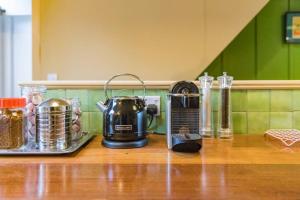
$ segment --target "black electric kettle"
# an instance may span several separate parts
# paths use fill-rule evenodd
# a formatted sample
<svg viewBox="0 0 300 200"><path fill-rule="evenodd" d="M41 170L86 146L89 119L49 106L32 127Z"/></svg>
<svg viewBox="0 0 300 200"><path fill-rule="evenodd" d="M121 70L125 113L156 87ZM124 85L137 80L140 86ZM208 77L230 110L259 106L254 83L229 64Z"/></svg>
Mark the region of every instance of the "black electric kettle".
<svg viewBox="0 0 300 200"><path fill-rule="evenodd" d="M146 133L147 125L147 115L145 101L145 95L146 89L144 83L138 76L131 74L125 73L127 74L122 74L116 75L109 79L105 84L104 88L106 99L105 103L98 101L97 106L103 113L103 138L102 143L105 147L114 148L135 148L145 146L147 143ZM144 97L140 98L136 96L117 96L109 98L107 92L109 83L114 79L121 76L130 76L138 80L142 84L144 92Z"/></svg>

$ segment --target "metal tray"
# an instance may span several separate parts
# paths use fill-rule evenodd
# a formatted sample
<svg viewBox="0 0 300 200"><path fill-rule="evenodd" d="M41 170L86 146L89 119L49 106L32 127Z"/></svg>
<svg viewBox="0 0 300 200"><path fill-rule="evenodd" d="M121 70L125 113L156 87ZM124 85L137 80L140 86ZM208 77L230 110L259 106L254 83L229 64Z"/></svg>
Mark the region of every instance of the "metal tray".
<svg viewBox="0 0 300 200"><path fill-rule="evenodd" d="M68 154L72 153L76 151L81 147L95 136L94 134L90 133L86 133L86 134L76 141L72 141L72 145L67 149L63 150L40 150L36 145L34 142L28 142L28 144L18 149L0 149L0 156L3 155L59 155Z"/></svg>

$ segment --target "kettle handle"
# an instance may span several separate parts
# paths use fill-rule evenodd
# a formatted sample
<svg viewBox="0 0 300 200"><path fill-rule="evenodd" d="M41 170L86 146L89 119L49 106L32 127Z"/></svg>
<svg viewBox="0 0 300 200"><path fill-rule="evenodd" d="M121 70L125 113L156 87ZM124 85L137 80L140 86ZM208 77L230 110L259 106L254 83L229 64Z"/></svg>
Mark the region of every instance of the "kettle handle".
<svg viewBox="0 0 300 200"><path fill-rule="evenodd" d="M119 74L112 77L107 81L104 87L104 88L106 99L109 99L107 92L108 86L111 81L116 78L122 76L130 76L136 79L142 84L144 92L143 99L144 101L146 94L146 88L144 82L136 75L128 73L123 73L125 74Z"/></svg>

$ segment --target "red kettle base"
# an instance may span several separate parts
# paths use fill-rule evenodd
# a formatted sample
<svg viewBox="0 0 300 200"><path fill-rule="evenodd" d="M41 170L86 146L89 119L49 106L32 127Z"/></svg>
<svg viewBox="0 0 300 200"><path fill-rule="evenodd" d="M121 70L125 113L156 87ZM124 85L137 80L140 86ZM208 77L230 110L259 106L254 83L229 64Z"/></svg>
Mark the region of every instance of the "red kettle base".
<svg viewBox="0 0 300 200"><path fill-rule="evenodd" d="M104 147L116 149L122 149L135 148L139 148L144 146L148 144L148 139L146 138L143 139L135 141L121 141L123 142L117 141L113 141L104 139L102 140L102 144Z"/></svg>

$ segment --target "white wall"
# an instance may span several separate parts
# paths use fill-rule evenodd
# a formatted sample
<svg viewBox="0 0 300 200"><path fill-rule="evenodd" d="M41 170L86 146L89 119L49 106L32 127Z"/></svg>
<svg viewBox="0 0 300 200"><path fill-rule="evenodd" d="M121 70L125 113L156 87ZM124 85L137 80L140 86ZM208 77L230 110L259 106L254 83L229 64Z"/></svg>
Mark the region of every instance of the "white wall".
<svg viewBox="0 0 300 200"><path fill-rule="evenodd" d="M15 16L14 19L13 41L13 53L14 59L13 63L14 75L14 96L19 95L20 91L18 84L19 83L32 80L32 27L31 16Z"/></svg>
<svg viewBox="0 0 300 200"><path fill-rule="evenodd" d="M4 66L3 60L4 62L3 57L4 56L3 53L4 53L3 50L3 27L4 19L1 15L0 17L0 97L4 95L3 92L4 94L4 77L3 77L4 71L3 64Z"/></svg>
<svg viewBox="0 0 300 200"><path fill-rule="evenodd" d="M0 7L1 7L6 10L6 15L31 15L32 11L31 0L0 0Z"/></svg>
<svg viewBox="0 0 300 200"><path fill-rule="evenodd" d="M8 7L9 12L6 12L4 16L0 16L0 85L0 97L11 97L20 95L20 90L18 86L18 83L32 80L32 31L31 8L31 1L27 0L5 0L7 1L0 0L0 5L3 9L7 10Z"/></svg>
<svg viewBox="0 0 300 200"><path fill-rule="evenodd" d="M40 18L35 20L40 23L34 31L40 33L34 48L35 55L34 74L34 79L46 79L48 73L57 73L60 80L106 80L114 74L128 72L136 74L145 80L171 80L194 79L204 70L262 8L270 0L141 0L34 0L34 6L40 13Z"/></svg>
<svg viewBox="0 0 300 200"><path fill-rule="evenodd" d="M237 35L257 14L270 0L205 0L205 42L204 44L205 48L204 53L205 53L203 62L204 66L208 66L222 51Z"/></svg>
<svg viewBox="0 0 300 200"><path fill-rule="evenodd" d="M92 79L97 80L105 80L114 74L127 72L136 74L145 80L175 80L196 77L201 69L204 45L204 12L204 0L89 0L41 0L40 36L41 41L40 79L46 79L48 73L57 73L59 79L76 80Z"/></svg>

